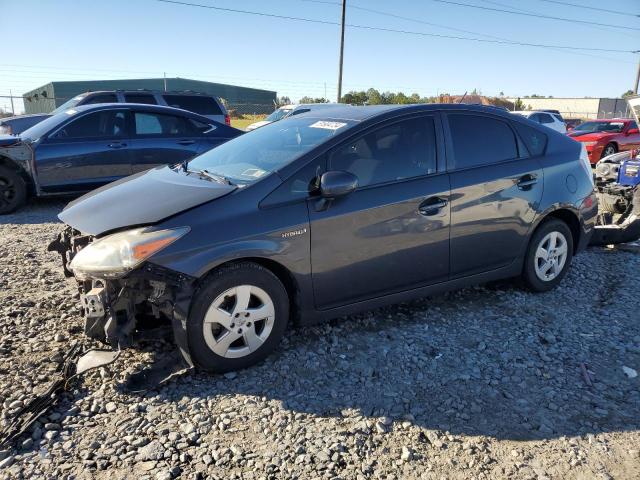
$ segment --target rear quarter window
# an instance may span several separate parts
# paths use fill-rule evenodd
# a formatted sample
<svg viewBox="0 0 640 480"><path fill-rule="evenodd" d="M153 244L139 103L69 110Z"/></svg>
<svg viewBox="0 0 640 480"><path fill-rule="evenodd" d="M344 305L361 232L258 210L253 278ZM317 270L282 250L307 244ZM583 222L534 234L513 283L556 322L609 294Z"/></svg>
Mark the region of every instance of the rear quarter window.
<svg viewBox="0 0 640 480"><path fill-rule="evenodd" d="M187 95L168 95L162 95L168 106L182 109L203 115L224 115L218 103L214 98L209 96Z"/></svg>
<svg viewBox="0 0 640 480"><path fill-rule="evenodd" d="M547 143L547 136L543 133L532 127L517 122L513 122L514 127L524 143L531 156L539 156L544 154Z"/></svg>

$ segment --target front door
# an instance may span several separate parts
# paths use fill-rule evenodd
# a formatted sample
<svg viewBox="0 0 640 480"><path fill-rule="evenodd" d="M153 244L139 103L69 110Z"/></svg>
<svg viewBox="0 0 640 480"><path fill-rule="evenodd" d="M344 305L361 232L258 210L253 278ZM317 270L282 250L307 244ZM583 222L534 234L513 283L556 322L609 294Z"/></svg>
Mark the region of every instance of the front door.
<svg viewBox="0 0 640 480"><path fill-rule="evenodd" d="M202 148L201 139L202 135L195 127L190 119L186 117L149 111L133 111L133 123L134 135L131 143L132 163L132 169L134 173L146 170L161 165L170 165L183 162L192 158L199 154Z"/></svg>
<svg viewBox="0 0 640 480"><path fill-rule="evenodd" d="M449 163L451 187L451 277L454 278L489 271L509 264L522 254L543 190L543 171L535 155L531 155L518 138L509 123L499 118L481 114L451 113L446 115L449 127L447 159ZM544 134L524 125L534 135L544 138Z"/></svg>
<svg viewBox="0 0 640 480"><path fill-rule="evenodd" d="M348 141L328 154L328 169L349 171L357 176L359 181L357 190L326 205L316 199L308 200L311 236L311 268L316 306L322 310L446 280L449 272L449 176L438 169L440 127L439 118L435 115L414 117L376 128Z"/></svg>
<svg viewBox="0 0 640 480"><path fill-rule="evenodd" d="M120 178L132 174L129 156L129 136L127 130L127 110L102 110L82 115L68 123L37 145L35 153L37 176L41 189L45 192L55 193L88 191Z"/></svg>

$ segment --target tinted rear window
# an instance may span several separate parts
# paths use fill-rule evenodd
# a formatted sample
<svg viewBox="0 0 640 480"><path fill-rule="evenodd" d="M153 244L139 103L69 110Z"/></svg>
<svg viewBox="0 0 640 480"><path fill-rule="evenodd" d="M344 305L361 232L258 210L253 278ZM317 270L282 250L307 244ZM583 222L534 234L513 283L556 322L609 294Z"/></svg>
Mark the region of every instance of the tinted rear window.
<svg viewBox="0 0 640 480"><path fill-rule="evenodd" d="M518 152L516 138L510 126L504 121L485 116L462 114L448 114L448 120L453 144L454 156L454 168L465 168L496 163L502 161L518 158Z"/></svg>
<svg viewBox="0 0 640 480"><path fill-rule="evenodd" d="M216 100L214 98L206 96L186 95L163 95L163 97L169 106L182 109L203 115L223 115L222 111Z"/></svg>
<svg viewBox="0 0 640 480"><path fill-rule="evenodd" d="M543 154L545 150L547 142L547 136L536 129L518 122L513 122L513 125L527 148L532 156L538 156Z"/></svg>

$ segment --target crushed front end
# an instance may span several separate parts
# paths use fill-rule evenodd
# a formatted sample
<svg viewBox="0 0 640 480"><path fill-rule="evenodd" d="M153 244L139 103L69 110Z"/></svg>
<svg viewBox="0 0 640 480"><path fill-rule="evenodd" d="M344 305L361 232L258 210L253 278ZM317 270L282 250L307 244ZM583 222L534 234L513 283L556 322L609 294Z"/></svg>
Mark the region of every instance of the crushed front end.
<svg viewBox="0 0 640 480"><path fill-rule="evenodd" d="M599 205L598 222L590 245L605 245L631 242L640 239L640 151L627 151L608 156L596 164L595 175L595 184Z"/></svg>
<svg viewBox="0 0 640 480"><path fill-rule="evenodd" d="M74 271L72 267L73 259L96 240L94 236L86 235L67 226L49 246L48 250L60 253L66 277L75 276L77 281L86 335L109 345L116 349L126 348L139 339L158 338L173 334L174 340L187 363L192 366L186 339L186 322L195 279L145 261L123 275L110 275L99 272L91 273Z"/></svg>

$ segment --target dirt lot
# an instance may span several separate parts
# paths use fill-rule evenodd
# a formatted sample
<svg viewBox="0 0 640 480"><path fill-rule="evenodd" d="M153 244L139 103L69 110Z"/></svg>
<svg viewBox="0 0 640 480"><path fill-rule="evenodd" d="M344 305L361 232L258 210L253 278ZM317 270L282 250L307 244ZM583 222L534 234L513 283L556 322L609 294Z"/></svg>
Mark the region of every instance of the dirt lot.
<svg viewBox="0 0 640 480"><path fill-rule="evenodd" d="M640 371L640 320L638 296L640 253L594 249L577 257L561 289L537 296L506 284L474 288L335 321L312 329L292 331L276 354L257 367L224 376L190 374L142 397L121 393L116 383L150 354L128 349L112 368L92 373L13 450L0 452L0 478L75 478L122 479L221 478L228 479L399 478L640 479L640 378L624 367ZM59 259L44 248L59 227L55 216L63 203L40 202L14 215L0 217L0 410L3 421L34 393L42 389L70 341L82 339L74 283L62 276ZM579 364L586 364L594 384L587 386Z"/></svg>

